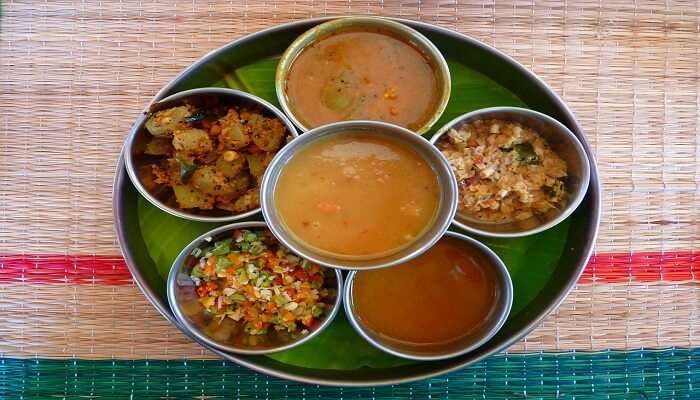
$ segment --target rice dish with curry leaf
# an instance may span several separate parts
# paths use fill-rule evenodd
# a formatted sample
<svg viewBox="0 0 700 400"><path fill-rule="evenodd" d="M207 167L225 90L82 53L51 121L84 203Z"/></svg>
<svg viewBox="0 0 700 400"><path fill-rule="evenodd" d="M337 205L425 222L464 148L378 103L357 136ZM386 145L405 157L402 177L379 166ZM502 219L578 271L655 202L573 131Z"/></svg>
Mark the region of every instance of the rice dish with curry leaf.
<svg viewBox="0 0 700 400"><path fill-rule="evenodd" d="M549 146L545 139L533 130L514 122L495 119L484 119L470 122L449 131L437 144L450 163L457 177L459 189L459 212L464 215L484 222L499 223L519 221L560 209L566 204L567 194L565 185L567 177L567 165Z"/></svg>

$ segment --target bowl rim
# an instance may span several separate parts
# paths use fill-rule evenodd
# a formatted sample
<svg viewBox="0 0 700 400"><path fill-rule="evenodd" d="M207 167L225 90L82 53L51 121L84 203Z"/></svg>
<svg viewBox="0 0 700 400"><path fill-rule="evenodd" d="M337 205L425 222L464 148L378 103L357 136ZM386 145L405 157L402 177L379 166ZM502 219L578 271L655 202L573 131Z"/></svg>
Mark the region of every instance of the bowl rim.
<svg viewBox="0 0 700 400"><path fill-rule="evenodd" d="M305 133L296 140L290 143L277 153L268 166L262 178L260 202L263 216L274 236L283 244L297 254L308 260L327 267L344 270L366 270L390 267L407 261L418 256L434 245L445 233L449 228L454 218L457 208L457 186L454 174L447 160L438 149L422 136L400 126L380 121L360 120L342 121L320 126ZM422 245L418 239L405 248L415 248L400 258L390 258L395 254L399 254L402 250L397 253L387 255L388 261L372 263L372 259L360 261L368 266L356 267L345 266L343 259L330 256L332 262L321 259L316 253L296 245L292 234L282 227L283 223L279 219L274 217L274 195L277 181L285 165L281 165L277 169L278 164L285 163L303 148L324 136L340 134L352 130L366 128L378 128L385 132L391 132L396 139L406 138L421 144L417 145L409 144L413 148L420 146L432 155L446 174L447 187L441 187L442 200L438 208L436 217L428 228L437 227L438 233L426 239ZM447 218L441 220L437 217L446 209ZM440 176L436 170L436 176L440 182ZM425 238L429 232L425 232L421 238Z"/></svg>
<svg viewBox="0 0 700 400"><path fill-rule="evenodd" d="M316 128L307 127L295 114L289 102L286 90L286 83L291 68L298 57L306 48L318 40L318 31L325 29L340 31L350 22L357 22L358 24L379 25L389 30L402 32L425 48L424 56L430 58L435 64L434 68L436 76L442 81L440 97L430 118L418 129L412 130L417 134L422 135L428 132L438 121L445 111L450 99L452 86L449 66L441 51L427 37L398 19L389 19L384 16L346 16L332 17L302 33L286 49L279 60L275 73L275 92L281 108L293 123L304 133Z"/></svg>
<svg viewBox="0 0 700 400"><path fill-rule="evenodd" d="M519 107L503 106L478 109L459 115L445 124L431 137L430 142L437 148L438 141L451 129L462 124L466 120L474 118L483 114L508 112L522 114L533 117L553 126L570 140L583 161L581 184L574 199L553 219L535 227L514 232L495 232L474 227L465 222L458 220L458 214L455 215L453 224L471 233L487 237L498 238L518 238L537 234L554 227L570 216L579 206L587 194L590 183L591 171L590 163L585 150L580 141L572 131L560 122L550 116L535 110Z"/></svg>
<svg viewBox="0 0 700 400"><path fill-rule="evenodd" d="M131 150L139 132L145 125L149 113L146 109L132 127L123 147L125 166L130 179L138 192L152 204L161 210L176 217L199 222L215 222L219 223L239 221L254 215L261 211L260 207L238 214L227 216L208 216L198 215L170 207L165 204L152 195L142 184L137 174ZM293 138L297 138L299 135L294 125L283 112L267 101L250 93L228 88L212 87L205 87L186 90L175 93L159 101L155 101L149 105L149 109L155 105L186 98L191 96L212 94L219 96L228 96L246 100L257 104L273 114L282 121L289 131Z"/></svg>
<svg viewBox="0 0 700 400"><path fill-rule="evenodd" d="M448 236L459 239L474 246L488 256L497 272L499 286L505 286L503 307L494 318L495 324L489 329L488 333L469 345L449 353L434 355L420 355L405 353L385 345L371 336L358 320L353 304L352 290L355 277L359 271L353 271L347 276L343 290L343 296L344 310L348 320L356 332L371 345L380 350L398 357L419 361L434 361L447 359L463 355L480 347L497 334L506 322L512 308L514 292L511 276L503 260L491 249L479 241L466 235L452 231L446 231L444 236Z"/></svg>
<svg viewBox="0 0 700 400"><path fill-rule="evenodd" d="M186 318L176 295L177 277L186 258L194 249L207 239L235 229L253 228L257 229L262 228L269 229L268 225L261 221L244 221L218 227L200 235L183 248L174 261L171 267L166 284L168 303L176 318L189 333L209 345L230 353L253 355L261 355L274 353L290 349L306 342L319 334L329 326L335 318L342 305L344 282L342 275L337 269L327 268L336 274L337 290L337 295L330 312L319 326L304 337L281 346L259 350L238 348L230 345L222 344L204 334Z"/></svg>
<svg viewBox="0 0 700 400"><path fill-rule="evenodd" d="M561 116L582 138L591 166L591 182L589 186L591 209L588 225L588 240L583 244L581 257L576 263L572 276L546 306L536 311L530 320L502 342L487 352L453 364L427 371L421 371L399 377L384 377L350 380L339 377L316 376L297 370L284 370L268 365L263 365L253 360L224 352L214 348L208 348L219 356L257 372L278 378L309 384L328 386L355 387L380 386L413 382L420 379L428 379L452 372L481 361L488 356L501 352L530 333L541 324L545 317L558 307L575 286L594 250L594 245L600 229L602 190L598 168L595 162L595 153L586 140L582 128L573 111L553 89L536 74L507 54L473 37L439 25L403 18L391 18L413 27L444 36L468 46L473 46L497 58L516 70L535 85L537 89L543 92ZM132 240L123 222L127 207L122 192L124 186L129 184L124 164L124 150L118 156L112 190L113 213L119 248L137 285L147 299L166 320L181 329L165 301L149 283L139 267L130 245ZM300 29L327 21L337 17L317 17L288 22L254 32L232 41L210 51L188 66L184 68L156 93L147 105L166 95L198 70L216 58L266 35L272 35L289 30ZM182 331L193 340L198 340L186 332ZM197 341L205 347L204 343Z"/></svg>

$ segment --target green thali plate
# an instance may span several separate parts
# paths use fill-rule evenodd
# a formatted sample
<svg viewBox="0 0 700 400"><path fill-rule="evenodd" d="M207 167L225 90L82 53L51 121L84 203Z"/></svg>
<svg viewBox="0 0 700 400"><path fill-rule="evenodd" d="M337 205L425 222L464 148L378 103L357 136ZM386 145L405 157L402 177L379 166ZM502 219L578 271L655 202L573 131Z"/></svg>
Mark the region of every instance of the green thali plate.
<svg viewBox="0 0 700 400"><path fill-rule="evenodd" d="M237 363L269 375L308 383L353 386L393 384L431 377L461 368L506 348L534 329L564 298L573 287L590 257L600 221L600 190L597 171L591 151L573 114L560 98L543 82L517 62L483 43L450 30L415 21L399 20L423 33L442 51L449 64L452 81L452 95L445 113L426 138L436 129L456 116L476 109L494 106L519 106L534 109L553 116L571 129L583 143L591 163L591 181L586 198L573 215L556 227L535 236L516 239L480 239L500 255L510 271L515 291L513 309L503 329L485 345L473 352L448 360L429 362L415 362L384 354L367 343L353 330L341 312L329 328L316 338L294 349L268 356L246 356L229 354L210 348L212 352ZM215 224L190 222L165 214L142 198L128 179L121 158L114 182L114 214L119 243L128 266L136 282L149 300L166 319L180 328L167 304L165 283L172 262L183 247L200 234L214 228ZM276 60L298 35L328 18L298 21L270 28L242 38L208 54L185 70L154 97L153 102L182 90L210 86L230 87L251 92L277 105L274 84ZM135 127L145 118L145 112L136 120ZM250 218L262 221L262 214Z"/></svg>

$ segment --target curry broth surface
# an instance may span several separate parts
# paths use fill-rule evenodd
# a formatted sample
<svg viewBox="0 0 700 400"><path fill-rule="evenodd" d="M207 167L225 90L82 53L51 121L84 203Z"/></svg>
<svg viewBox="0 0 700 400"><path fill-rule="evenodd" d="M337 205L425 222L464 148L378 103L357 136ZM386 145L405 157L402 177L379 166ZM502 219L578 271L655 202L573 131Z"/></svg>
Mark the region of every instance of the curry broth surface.
<svg viewBox="0 0 700 400"><path fill-rule="evenodd" d="M355 277L352 290L353 304L357 315L364 325L376 333L395 341L414 344L435 344L451 342L467 335L482 324L495 305L496 299L496 286L494 273L490 268L490 261L471 246L458 239L445 236L435 246L417 258L398 266L376 270L359 272Z"/></svg>
<svg viewBox="0 0 700 400"><path fill-rule="evenodd" d="M287 163L276 184L275 201L281 220L295 236L310 247L338 256L371 258L394 253L414 241L434 221L440 201L440 189L435 173L423 157L407 145L394 140L377 136L369 132L349 132L329 138L322 138L303 149Z"/></svg>
<svg viewBox="0 0 700 400"><path fill-rule="evenodd" d="M435 70L421 52L408 43L382 32L362 31L344 31L321 39L304 49L291 66L287 82L286 90L292 108L303 123L310 128L343 120L371 119L389 122L412 129L418 129L428 120L435 109L438 101L438 86Z"/></svg>

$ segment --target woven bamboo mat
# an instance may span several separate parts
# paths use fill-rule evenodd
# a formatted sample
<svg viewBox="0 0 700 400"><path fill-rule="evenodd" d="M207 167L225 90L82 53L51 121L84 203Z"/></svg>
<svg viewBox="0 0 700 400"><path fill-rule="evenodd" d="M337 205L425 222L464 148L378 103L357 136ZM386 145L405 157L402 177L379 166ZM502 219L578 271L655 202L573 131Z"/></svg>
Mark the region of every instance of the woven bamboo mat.
<svg viewBox="0 0 700 400"><path fill-rule="evenodd" d="M519 1L515 2L427 1L199 1L174 2L135 0L93 2L10 0L3 2L0 23L0 393L28 393L54 370L64 396L92 394L80 384L96 387L95 371L122 377L111 388L130 382L135 387L133 376L148 372L148 366L124 360L165 360L153 363L153 376L186 371L173 360L214 358L173 329L148 303L131 281L120 257L112 225L111 186L118 152L134 118L148 100L177 73L207 52L243 35L287 21L325 15L366 14L398 16L434 23L475 37L511 55L549 83L575 111L598 160L603 186L603 221L594 259L576 289L559 309L509 353L558 352L555 371L534 359L495 358L497 375L508 365L513 379L529 379L525 365L539 378L550 373L562 378L582 371L565 367L575 351L603 351L584 358L589 376L607 371L610 380L593 380L579 393L589 395L627 373L621 394L635 387L658 392L665 386L659 368L673 372L673 385L690 390L698 377L689 372L699 356L692 348L700 345L700 290L695 272L700 270L699 180L700 176L700 3L692 1ZM483 394L488 397L540 393L530 385L499 392L502 381L481 380L473 370L457 377L463 385L432 381L438 389L413 394ZM638 353L656 361L656 369L632 371L627 366ZM74 368L94 371L83 381L64 379ZM246 377L275 387L286 384L253 374ZM71 367L68 361L47 360L112 360ZM234 368L232 377L222 370L222 380L240 380L244 372ZM175 395L198 395L200 391L191 387ZM628 352L620 359L610 356L610 350ZM170 393L154 383L158 396ZM134 375L118 375L129 367ZM222 364L211 360L208 369ZM550 384L540 379L539 389Z"/></svg>

